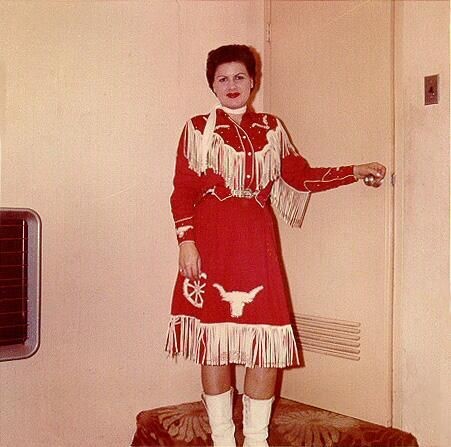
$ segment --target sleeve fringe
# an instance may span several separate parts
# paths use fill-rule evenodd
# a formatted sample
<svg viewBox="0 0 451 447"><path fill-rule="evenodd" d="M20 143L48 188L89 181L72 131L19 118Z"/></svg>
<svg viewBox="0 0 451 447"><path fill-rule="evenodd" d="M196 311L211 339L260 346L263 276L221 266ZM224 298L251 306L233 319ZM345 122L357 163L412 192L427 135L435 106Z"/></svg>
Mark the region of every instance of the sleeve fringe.
<svg viewBox="0 0 451 447"><path fill-rule="evenodd" d="M298 191L286 183L280 176L273 184L271 192L271 202L285 222L292 227L301 227L307 208L311 193L309 192Z"/></svg>

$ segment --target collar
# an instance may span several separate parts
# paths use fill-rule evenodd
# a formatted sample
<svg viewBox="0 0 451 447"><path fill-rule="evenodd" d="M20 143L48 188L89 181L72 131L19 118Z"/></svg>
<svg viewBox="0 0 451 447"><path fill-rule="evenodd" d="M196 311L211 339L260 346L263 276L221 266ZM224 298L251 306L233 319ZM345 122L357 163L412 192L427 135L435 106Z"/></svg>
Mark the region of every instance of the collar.
<svg viewBox="0 0 451 447"><path fill-rule="evenodd" d="M221 106L218 107L223 110L225 112L230 115L236 114L237 115L244 114L247 110L247 105L245 105L242 107L238 109L231 109L221 105Z"/></svg>

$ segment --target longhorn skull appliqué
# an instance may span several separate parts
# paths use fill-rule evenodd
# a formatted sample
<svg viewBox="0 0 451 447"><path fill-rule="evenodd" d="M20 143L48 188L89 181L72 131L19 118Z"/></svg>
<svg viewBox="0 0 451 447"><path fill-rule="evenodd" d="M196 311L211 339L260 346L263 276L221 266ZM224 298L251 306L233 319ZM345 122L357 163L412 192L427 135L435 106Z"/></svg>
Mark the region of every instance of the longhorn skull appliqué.
<svg viewBox="0 0 451 447"><path fill-rule="evenodd" d="M219 284L216 283L212 285L219 291L222 300L230 303L231 311L231 315L234 319L242 316L245 304L251 303L259 292L265 287L259 286L253 289L249 292L237 291L227 291Z"/></svg>

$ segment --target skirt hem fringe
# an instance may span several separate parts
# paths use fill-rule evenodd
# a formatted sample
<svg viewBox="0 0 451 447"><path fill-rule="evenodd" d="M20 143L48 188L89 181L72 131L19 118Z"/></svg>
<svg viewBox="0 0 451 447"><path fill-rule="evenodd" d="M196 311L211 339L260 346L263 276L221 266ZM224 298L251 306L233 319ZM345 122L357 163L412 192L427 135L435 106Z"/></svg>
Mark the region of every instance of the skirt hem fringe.
<svg viewBox="0 0 451 447"><path fill-rule="evenodd" d="M244 365L250 367L284 368L300 364L294 333L291 325L247 324L242 324L230 322L216 323L203 323L195 317L184 315L172 315L169 323L165 350L170 356L174 357L179 355L201 365L226 365L231 363Z"/></svg>

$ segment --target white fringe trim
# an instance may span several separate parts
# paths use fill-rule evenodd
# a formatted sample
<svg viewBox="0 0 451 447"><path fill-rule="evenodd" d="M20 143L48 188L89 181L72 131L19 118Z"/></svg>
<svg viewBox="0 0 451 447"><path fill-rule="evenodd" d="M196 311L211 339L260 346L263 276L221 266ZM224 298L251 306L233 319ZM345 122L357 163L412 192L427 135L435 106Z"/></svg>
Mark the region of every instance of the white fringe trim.
<svg viewBox="0 0 451 447"><path fill-rule="evenodd" d="M248 367L264 367L283 368L300 363L294 335L291 325L278 326L270 325L227 323L216 323L206 324L193 317L184 315L172 315L169 323L165 350L172 356L180 355L199 364L208 365L224 365L232 363L242 364ZM181 337L176 337L178 331Z"/></svg>
<svg viewBox="0 0 451 447"><path fill-rule="evenodd" d="M186 125L185 155L188 160L190 168L200 175L210 168L217 174L221 175L224 179L227 187L233 190L243 190L245 183L245 152L237 150L231 146L226 144L218 134L214 133L210 136L208 151L203 150L203 134L195 128L191 120ZM281 170L281 159L290 153L297 153L281 123L278 121L277 127L268 131L267 136L268 142L263 149L255 153L255 172L257 189L262 190L269 182L279 178Z"/></svg>
<svg viewBox="0 0 451 447"><path fill-rule="evenodd" d="M310 192L299 191L288 185L280 176L274 183L271 190L271 202L286 223L293 227L301 227L310 197Z"/></svg>

